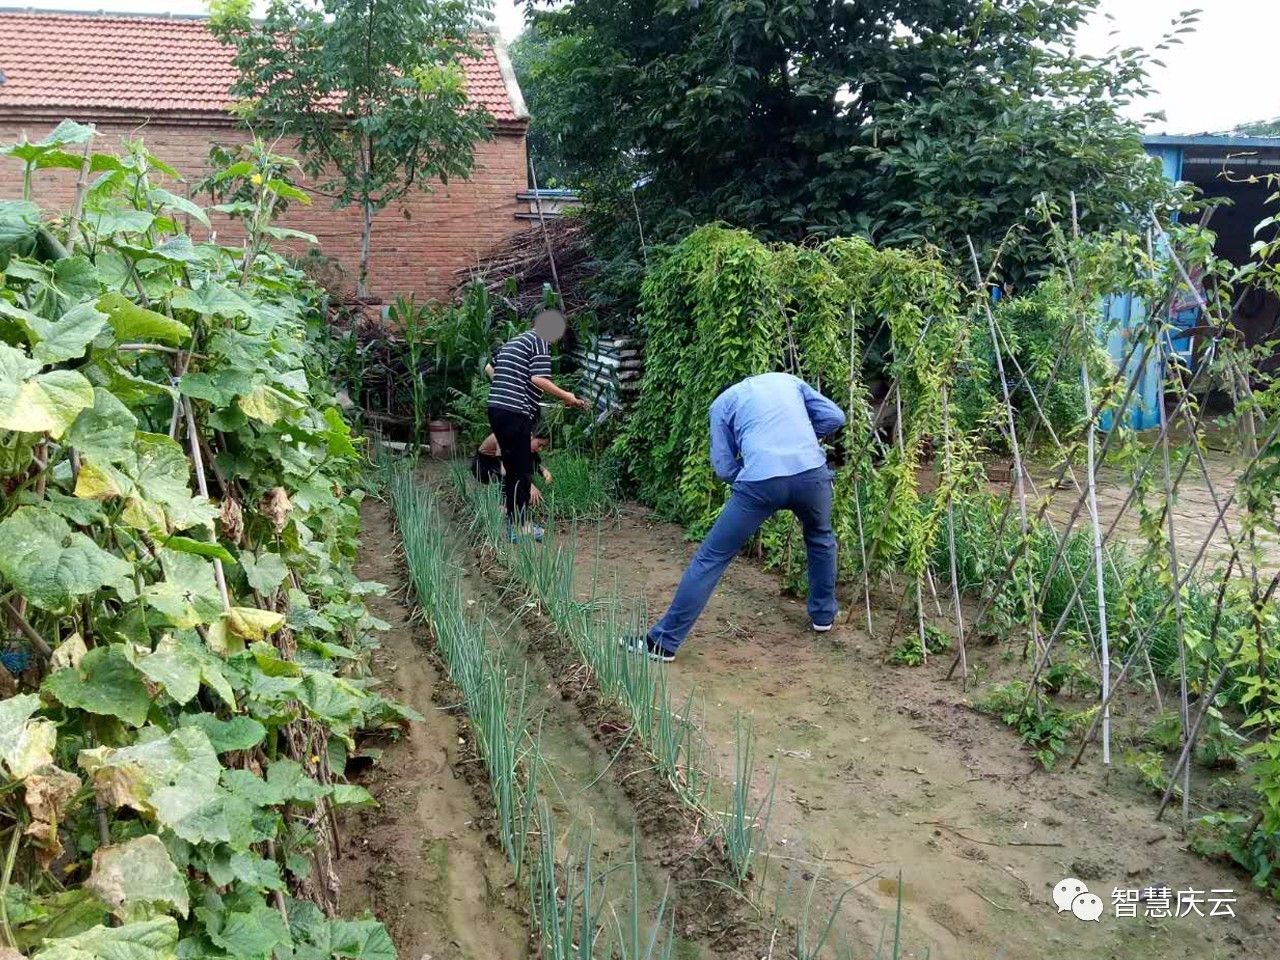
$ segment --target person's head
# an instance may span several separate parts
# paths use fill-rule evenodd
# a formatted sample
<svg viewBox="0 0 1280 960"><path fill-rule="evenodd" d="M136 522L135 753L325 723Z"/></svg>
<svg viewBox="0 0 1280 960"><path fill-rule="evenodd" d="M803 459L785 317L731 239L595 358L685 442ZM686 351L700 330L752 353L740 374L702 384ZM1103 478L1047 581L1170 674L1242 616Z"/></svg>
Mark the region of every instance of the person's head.
<svg viewBox="0 0 1280 960"><path fill-rule="evenodd" d="M530 448L532 453L540 454L548 450L550 446L550 438L545 435L538 435L534 434L531 438Z"/></svg>
<svg viewBox="0 0 1280 960"><path fill-rule="evenodd" d="M538 313L533 322L532 329L541 339L550 343L555 343L562 339L566 331L566 319L559 311L547 309Z"/></svg>

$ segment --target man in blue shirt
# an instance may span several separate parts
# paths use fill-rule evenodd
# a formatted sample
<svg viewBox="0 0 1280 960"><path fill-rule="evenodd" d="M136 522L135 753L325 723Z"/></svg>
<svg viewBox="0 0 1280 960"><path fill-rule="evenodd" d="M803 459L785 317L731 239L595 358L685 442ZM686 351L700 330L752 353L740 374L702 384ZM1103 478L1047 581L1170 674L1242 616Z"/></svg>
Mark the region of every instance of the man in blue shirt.
<svg viewBox="0 0 1280 960"><path fill-rule="evenodd" d="M827 632L835 620L836 542L831 524L833 476L819 441L843 427L846 417L838 406L801 379L784 373L769 373L746 379L721 392L710 407L710 460L718 477L733 486L731 496L684 574L665 616L643 637L624 638L624 645L664 662L670 662L704 608L726 568L764 522L778 510L791 510L802 523L807 552L809 589L808 610L813 630Z"/></svg>

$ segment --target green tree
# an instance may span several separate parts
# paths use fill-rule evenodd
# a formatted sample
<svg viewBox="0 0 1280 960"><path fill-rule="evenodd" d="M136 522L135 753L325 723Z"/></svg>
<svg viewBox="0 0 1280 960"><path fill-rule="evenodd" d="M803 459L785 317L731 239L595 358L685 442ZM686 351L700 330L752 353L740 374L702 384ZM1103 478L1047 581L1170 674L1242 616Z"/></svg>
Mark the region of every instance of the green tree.
<svg viewBox="0 0 1280 960"><path fill-rule="evenodd" d="M358 205L363 212L358 293L366 295L371 234L375 214L416 188L430 190L437 183L468 176L474 163L474 144L490 136L490 115L481 107L468 102L462 58L476 55L476 30L491 3L484 0L271 0L261 21L250 19L248 5L240 0L211 4L211 27L215 35L236 47L235 62L239 75L232 92L241 98L241 114L257 131L295 138L305 171L320 180L318 192L331 197L338 206Z"/></svg>
<svg viewBox="0 0 1280 960"><path fill-rule="evenodd" d="M635 265L637 207L648 240L668 240L698 223L722 220L776 240L861 233L880 243L925 240L961 254L968 234L987 252L996 249L1009 230L1032 222L1040 193L1063 206L1073 191L1080 197L1084 229L1115 226L1168 199L1169 189L1144 154L1136 125L1121 119L1121 110L1148 92L1145 53L1132 49L1092 58L1074 50L1073 37L1098 0L737 0L577 0L530 14L542 39L525 71L536 87L536 121L548 134L544 146L586 194L607 256ZM1035 274L1048 259L1027 231L1005 248L1014 275ZM1190 29L1188 16L1175 29Z"/></svg>

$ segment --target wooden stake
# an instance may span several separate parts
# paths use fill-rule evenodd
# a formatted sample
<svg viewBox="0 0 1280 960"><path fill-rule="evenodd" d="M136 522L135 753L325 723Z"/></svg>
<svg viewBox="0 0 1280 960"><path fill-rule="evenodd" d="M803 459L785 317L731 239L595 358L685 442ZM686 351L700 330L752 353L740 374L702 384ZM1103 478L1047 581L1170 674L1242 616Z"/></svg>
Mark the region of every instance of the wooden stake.
<svg viewBox="0 0 1280 960"><path fill-rule="evenodd" d="M1027 514L1023 463L1018 439L1013 405L994 316L985 288L976 250L971 237L966 236L979 293L987 317L990 337L1000 379L1006 411L1008 433L1014 460L1022 541L1026 543L1029 530ZM1039 656L1040 642L1038 623L1040 604L1038 600L1031 571L1029 566L1027 573L1029 593L1029 617L1034 648Z"/></svg>
<svg viewBox="0 0 1280 960"><path fill-rule="evenodd" d="M1092 530L1096 597L1099 628L1102 711L1103 763L1108 766L1111 762L1110 669L1110 654L1105 592L1103 553L1104 548L1096 496L1095 432L1092 399L1092 390L1088 368L1087 359L1082 359L1080 368L1084 399L1087 439L1086 448L1087 454L1086 493Z"/></svg>
<svg viewBox="0 0 1280 960"><path fill-rule="evenodd" d="M872 636L873 630L869 590L869 575L861 505L860 491L858 487L861 459L854 466L852 495L854 500L856 521L859 544L868 639ZM856 308L851 305L849 313L850 317L849 393L847 421L852 424L855 402L856 328ZM874 423L869 422L867 426L869 435L874 434Z"/></svg>
<svg viewBox="0 0 1280 960"><path fill-rule="evenodd" d="M955 538L954 493L951 489L947 492L947 526L951 591L957 629L957 638L962 678L962 690L967 688L967 659L964 620L959 591ZM944 478L951 459L951 448L948 391L944 383L941 392L944 437Z"/></svg>

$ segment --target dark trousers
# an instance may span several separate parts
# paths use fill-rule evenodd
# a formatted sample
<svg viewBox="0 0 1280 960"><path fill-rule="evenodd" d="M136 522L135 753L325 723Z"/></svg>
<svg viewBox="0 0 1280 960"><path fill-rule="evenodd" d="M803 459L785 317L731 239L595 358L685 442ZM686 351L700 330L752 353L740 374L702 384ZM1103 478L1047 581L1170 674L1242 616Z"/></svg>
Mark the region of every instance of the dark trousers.
<svg viewBox="0 0 1280 960"><path fill-rule="evenodd" d="M531 443L534 418L500 407L490 406L488 410L489 422L500 449L502 462L505 469L504 484L505 508L509 523L523 522L529 502L533 467Z"/></svg>
<svg viewBox="0 0 1280 960"><path fill-rule="evenodd" d="M830 625L836 617L836 542L831 522L833 491L831 470L824 466L797 475L734 483L731 496L685 572L665 616L651 629L649 636L670 653L680 648L729 564L767 519L780 510L790 510L801 521L807 553L809 590L808 611L813 624Z"/></svg>

